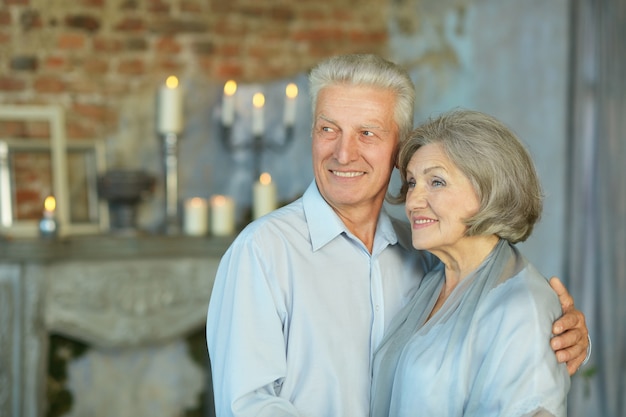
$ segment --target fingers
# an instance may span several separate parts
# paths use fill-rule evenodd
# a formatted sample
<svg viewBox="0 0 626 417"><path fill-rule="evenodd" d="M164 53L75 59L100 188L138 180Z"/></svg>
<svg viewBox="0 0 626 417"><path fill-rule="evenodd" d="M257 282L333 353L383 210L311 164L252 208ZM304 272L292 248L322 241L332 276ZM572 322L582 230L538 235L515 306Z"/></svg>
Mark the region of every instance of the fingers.
<svg viewBox="0 0 626 417"><path fill-rule="evenodd" d="M553 337L551 341L551 346L556 352L557 360L561 363L566 362L569 374L572 375L576 372L586 358L588 343L588 339L581 329L572 329L558 336Z"/></svg>
<svg viewBox="0 0 626 417"><path fill-rule="evenodd" d="M553 326L552 331L554 335L559 335L566 331L575 329L582 332L580 336L586 337L586 328L584 315L578 310L574 310L576 309L564 313L559 319L554 322Z"/></svg>
<svg viewBox="0 0 626 417"><path fill-rule="evenodd" d="M565 313L571 309L574 308L574 302L573 298L558 277L552 277L549 282L552 288L558 296L561 303L562 309Z"/></svg>

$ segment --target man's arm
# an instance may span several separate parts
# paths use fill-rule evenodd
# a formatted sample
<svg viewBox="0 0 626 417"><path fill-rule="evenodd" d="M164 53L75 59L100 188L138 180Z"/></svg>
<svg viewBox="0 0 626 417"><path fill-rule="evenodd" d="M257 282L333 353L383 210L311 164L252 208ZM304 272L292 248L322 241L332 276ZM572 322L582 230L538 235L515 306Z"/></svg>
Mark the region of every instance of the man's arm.
<svg viewBox="0 0 626 417"><path fill-rule="evenodd" d="M276 395L275 385L286 372L286 346L281 322L271 291L266 280L261 260L251 244L235 241L220 262L208 309L206 330L207 344L211 360L216 416L223 417L297 416L298 412L288 399Z"/></svg>
<svg viewBox="0 0 626 417"><path fill-rule="evenodd" d="M572 376L583 363L586 359L588 352L589 344L588 331L583 313L575 308L573 298L569 293L565 287L557 277L550 278L550 285L557 294L562 305L563 315L553 325L552 331L555 336L551 341L551 347L556 353L558 362L567 362L568 371Z"/></svg>

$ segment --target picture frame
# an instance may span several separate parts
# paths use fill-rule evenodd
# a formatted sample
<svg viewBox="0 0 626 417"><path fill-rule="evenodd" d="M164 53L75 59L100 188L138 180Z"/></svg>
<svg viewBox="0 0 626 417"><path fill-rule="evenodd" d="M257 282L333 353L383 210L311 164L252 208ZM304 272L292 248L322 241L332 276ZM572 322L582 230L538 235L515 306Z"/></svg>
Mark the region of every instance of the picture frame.
<svg viewBox="0 0 626 417"><path fill-rule="evenodd" d="M38 184L44 188L49 187L50 193L56 200L55 216L59 226L58 233L59 237L82 234L96 234L108 230L108 208L105 202L99 201L97 193L97 178L105 169L105 158L103 145L96 141L66 141L65 122L63 110L58 106L0 106L0 120L26 122L46 122L49 139L4 137L0 136L0 234L12 237L37 237L39 232L39 218L43 211L43 200L37 208L29 207L24 216L18 211L21 188L19 172L15 170L22 158L37 158L37 160L28 162L31 166L41 166L49 171L38 173L39 181L48 178L49 184ZM69 173L78 169L77 178L70 177Z"/></svg>

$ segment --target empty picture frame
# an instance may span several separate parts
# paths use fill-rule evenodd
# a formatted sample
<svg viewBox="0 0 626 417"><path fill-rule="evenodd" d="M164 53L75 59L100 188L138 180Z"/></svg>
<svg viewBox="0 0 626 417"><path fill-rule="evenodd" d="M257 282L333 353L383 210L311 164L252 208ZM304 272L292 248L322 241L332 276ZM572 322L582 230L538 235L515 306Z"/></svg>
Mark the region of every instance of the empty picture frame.
<svg viewBox="0 0 626 417"><path fill-rule="evenodd" d="M20 179L16 170L16 164L23 158L38 158L36 163L41 165L41 169L49 169L49 175L40 172L39 181L47 176L49 183L41 186L49 186L56 200L56 218L59 224L59 236L100 233L108 228L108 209L105 203L98 201L96 184L98 175L105 170L104 154L101 143L90 141L80 141L68 145L66 141L64 114L59 106L0 106L0 120L27 122L42 121L48 124L49 139L0 138L0 233L12 237L37 237L39 218L33 218L33 210L26 210L27 214L22 217L18 211ZM76 171L77 179L68 177L69 171ZM43 209L43 200L38 208L40 215Z"/></svg>

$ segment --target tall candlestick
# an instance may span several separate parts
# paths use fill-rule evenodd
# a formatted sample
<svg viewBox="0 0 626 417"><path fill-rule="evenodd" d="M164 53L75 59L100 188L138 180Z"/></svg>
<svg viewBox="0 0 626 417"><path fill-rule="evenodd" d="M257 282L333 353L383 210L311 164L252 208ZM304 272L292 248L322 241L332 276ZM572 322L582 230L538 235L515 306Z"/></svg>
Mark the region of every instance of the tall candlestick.
<svg viewBox="0 0 626 417"><path fill-rule="evenodd" d="M193 236L202 236L207 234L208 228L208 205L206 200L198 197L194 197L185 201L184 214L184 233Z"/></svg>
<svg viewBox="0 0 626 417"><path fill-rule="evenodd" d="M284 112L284 124L287 126L293 126L295 121L296 111L296 98L298 94L298 89L295 83L289 83L286 88L286 98Z"/></svg>
<svg viewBox="0 0 626 417"><path fill-rule="evenodd" d="M225 83L224 89L224 93L222 105L222 125L228 127L232 126L234 119L234 112L235 106L234 99L234 95L237 89L237 85L234 80L230 80Z"/></svg>
<svg viewBox="0 0 626 417"><path fill-rule="evenodd" d="M166 81L165 85L160 88L159 93L157 120L157 128L158 132L163 134L170 133L178 134L182 132L183 128L183 94L179 84L178 78L174 76L169 76Z"/></svg>
<svg viewBox="0 0 626 417"><path fill-rule="evenodd" d="M262 173L258 181L253 185L253 218L256 219L276 209L277 203L277 192L275 184L273 183L269 173Z"/></svg>
<svg viewBox="0 0 626 417"><path fill-rule="evenodd" d="M262 136L264 129L264 114L263 110L265 99L264 95L261 93L256 93L253 97L252 125L252 131L253 135L258 136Z"/></svg>
<svg viewBox="0 0 626 417"><path fill-rule="evenodd" d="M232 198L222 195L214 195L210 201L210 215L211 233L215 236L229 236L233 234L235 230L235 204Z"/></svg>

